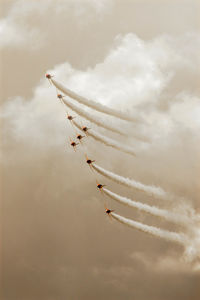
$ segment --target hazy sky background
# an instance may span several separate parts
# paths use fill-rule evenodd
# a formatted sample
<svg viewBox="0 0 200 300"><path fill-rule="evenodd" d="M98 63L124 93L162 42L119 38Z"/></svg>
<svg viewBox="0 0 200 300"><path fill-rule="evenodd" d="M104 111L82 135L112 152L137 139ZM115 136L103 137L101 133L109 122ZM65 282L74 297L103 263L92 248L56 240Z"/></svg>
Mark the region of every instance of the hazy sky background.
<svg viewBox="0 0 200 300"><path fill-rule="evenodd" d="M1 121L2 127L1 164L3 237L2 241L3 277L2 300L60 300L64 299L155 300L197 300L200 296L199 280L200 276L198 261L188 263L181 246L148 235L109 220L104 212L103 197L96 189L95 177L86 164L81 150L74 153L69 144L69 137L75 136L72 127L67 123L62 105L57 100L55 90L44 77L47 70L56 75L56 79L80 94L122 111L137 114L145 119L147 124L131 124L93 112L95 116L126 130L130 135L122 141L136 150L136 158L106 147L90 139L86 142L88 155L103 167L147 184L154 184L185 199L181 202L164 202L127 189L99 176L98 180L106 184L110 190L139 201L182 212L192 209L199 214L199 188L200 92L199 84L200 68L200 43L199 22L200 2L196 0L101 0L1 0L0 24L1 78ZM179 226L119 205L108 199L109 208L114 208L117 213L146 224L181 232L186 229ZM145 135L152 141L148 145L132 139L133 132ZM94 126L96 130L121 142L120 138Z"/></svg>

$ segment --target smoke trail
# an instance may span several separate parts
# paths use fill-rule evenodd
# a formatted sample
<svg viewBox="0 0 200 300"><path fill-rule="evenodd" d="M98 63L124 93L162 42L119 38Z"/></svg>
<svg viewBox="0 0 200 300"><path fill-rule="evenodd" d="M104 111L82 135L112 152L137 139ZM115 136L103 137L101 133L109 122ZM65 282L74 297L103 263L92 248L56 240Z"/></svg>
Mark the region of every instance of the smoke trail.
<svg viewBox="0 0 200 300"><path fill-rule="evenodd" d="M128 114L119 112L99 103L93 101L79 95L65 87L61 84L59 83L55 80L51 78L51 82L53 83L55 87L61 91L66 95L72 98L80 103L85 104L85 105L94 109L97 111L119 118L123 120L134 122L136 122L140 121L138 117L134 117L134 118Z"/></svg>
<svg viewBox="0 0 200 300"><path fill-rule="evenodd" d="M73 103L67 99L65 99L63 98L62 100L65 105L78 114L91 122L101 127L106 129L124 136L128 136L129 135L119 129L114 127L113 126L98 119L94 117L89 113L77 106ZM132 132L131 135L134 138L146 143L148 142L149 144L150 140L146 137L141 135L142 134L137 134Z"/></svg>
<svg viewBox="0 0 200 300"><path fill-rule="evenodd" d="M75 112L86 119L95 124L106 129L111 131L125 136L126 134L118 129L115 128L111 125L107 124L107 123L100 120L92 116L91 115L91 114L85 111L71 102L67 99L63 98L63 103Z"/></svg>
<svg viewBox="0 0 200 300"><path fill-rule="evenodd" d="M171 241L181 244L185 246L188 242L188 241L187 237L183 234L172 232L155 227L151 226L132 220L126 218L119 215L115 213L112 212L110 213L113 218L123 224L128 226L139 230L143 232L148 233L154 236L158 237Z"/></svg>
<svg viewBox="0 0 200 300"><path fill-rule="evenodd" d="M103 188L103 192L109 197L125 205L132 207L150 214L156 216L163 218L174 223L189 225L190 221L190 219L188 218L174 213L170 213L169 211L145 204L138 202L132 200L114 193L105 188Z"/></svg>
<svg viewBox="0 0 200 300"><path fill-rule="evenodd" d="M131 148L121 145L117 142L107 137L102 135L91 129L88 132L87 130L87 134L92 137L96 140L103 143L104 144L111 147L121 151L128 154L135 156L137 156L136 155ZM75 121L73 120L74 125L79 129L82 130L81 126Z"/></svg>
<svg viewBox="0 0 200 300"><path fill-rule="evenodd" d="M164 190L159 187L151 186L143 184L132 179L126 178L122 176L118 175L103 168L95 164L92 165L92 166L94 170L95 170L102 175L122 185L138 190L142 191L156 198L167 199L170 197L172 196L168 194L164 191Z"/></svg>

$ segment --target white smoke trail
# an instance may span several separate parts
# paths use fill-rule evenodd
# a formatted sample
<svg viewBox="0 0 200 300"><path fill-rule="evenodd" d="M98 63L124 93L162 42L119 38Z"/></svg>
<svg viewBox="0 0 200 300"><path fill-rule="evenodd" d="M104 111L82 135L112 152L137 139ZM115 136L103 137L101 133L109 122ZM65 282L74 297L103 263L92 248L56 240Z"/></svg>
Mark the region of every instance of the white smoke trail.
<svg viewBox="0 0 200 300"><path fill-rule="evenodd" d="M132 207L150 214L156 216L163 218L174 223L186 225L188 226L190 223L190 219L184 216L169 212L169 211L145 204L138 202L132 200L112 192L105 188L103 188L103 192L109 197L125 205Z"/></svg>
<svg viewBox="0 0 200 300"><path fill-rule="evenodd" d="M53 83L55 87L61 91L66 95L72 98L80 103L85 104L85 105L94 109L97 111L119 118L123 120L134 122L136 122L140 121L138 117L133 117L128 114L119 112L99 103L93 101L79 95L65 87L61 84L59 83L55 80L51 78L51 82Z"/></svg>
<svg viewBox="0 0 200 300"><path fill-rule="evenodd" d="M132 149L132 148L127 147L122 145L115 141L103 135L102 135L91 129L88 132L87 130L87 134L92 137L96 140L103 143L104 144L111 147L121 151L128 154L135 156L137 156L136 155ZM79 129L82 130L81 126L75 121L73 120L74 125Z"/></svg>
<svg viewBox="0 0 200 300"><path fill-rule="evenodd" d="M172 196L171 195L167 193L162 189L159 187L152 186L146 185L132 179L126 178L122 176L116 174L101 167L96 164L93 164L92 166L94 170L95 170L100 174L120 184L128 187L131 188L142 191L153 197L161 199L167 199Z"/></svg>
<svg viewBox="0 0 200 300"><path fill-rule="evenodd" d="M184 234L180 233L172 232L155 227L151 226L132 220L126 218L119 215L115 213L112 212L110 213L113 218L123 224L133 228L137 229L141 231L152 235L157 237L161 238L178 243L184 245L188 244L188 240L187 238Z"/></svg>
<svg viewBox="0 0 200 300"><path fill-rule="evenodd" d="M96 118L92 116L91 115L91 114L85 111L79 107L77 106L67 99L63 98L63 103L67 106L72 110L81 116L93 123L99 126L111 131L125 136L126 134L118 129L117 129L111 125Z"/></svg>

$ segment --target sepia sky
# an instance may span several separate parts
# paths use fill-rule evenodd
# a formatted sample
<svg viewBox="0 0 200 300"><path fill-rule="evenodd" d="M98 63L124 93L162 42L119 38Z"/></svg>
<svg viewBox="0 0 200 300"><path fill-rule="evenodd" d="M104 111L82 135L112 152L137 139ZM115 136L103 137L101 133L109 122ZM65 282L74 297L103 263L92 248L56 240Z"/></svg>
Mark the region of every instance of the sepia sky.
<svg viewBox="0 0 200 300"><path fill-rule="evenodd" d="M187 228L121 205L105 197L96 188L96 180L107 185L109 190L137 201L169 210L181 214L195 215L200 213L199 195L200 89L199 85L200 67L200 1L196 0L7 0L1 0L0 8L1 122L2 132L0 162L1 166L2 208L2 300L94 300L134 300L197 300L200 296L200 256L191 259L181 245L140 232L109 219L104 210L104 202L117 213L128 218L153 226L190 235L195 244L200 245L199 222L193 231ZM126 132L129 137L121 137L77 117L79 123L88 125L98 132L134 149L136 158L106 146L90 138L84 140L84 148L79 145L76 153L71 149L69 139L75 136L74 128L67 122L64 107L57 99L55 89L45 78L46 71L55 74L55 79L80 94L119 111L140 117L144 122L130 123L87 109L92 116ZM156 200L150 195L125 188L91 171L85 163L84 152L100 166L123 176L132 178L144 184L158 186L175 196L173 201ZM144 136L151 142L145 143L134 139L135 134Z"/></svg>

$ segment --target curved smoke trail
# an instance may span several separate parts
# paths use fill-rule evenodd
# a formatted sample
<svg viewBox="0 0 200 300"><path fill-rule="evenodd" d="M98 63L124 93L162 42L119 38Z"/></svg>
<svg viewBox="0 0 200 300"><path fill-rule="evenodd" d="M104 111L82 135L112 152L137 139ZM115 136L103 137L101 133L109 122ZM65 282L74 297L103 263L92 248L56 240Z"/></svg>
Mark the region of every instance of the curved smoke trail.
<svg viewBox="0 0 200 300"><path fill-rule="evenodd" d="M132 220L126 218L119 215L115 213L112 212L110 213L113 218L119 222L130 227L137 229L141 231L152 235L157 237L165 239L171 241L181 244L185 246L188 242L188 240L186 236L184 234L180 233L173 232L165 230L155 227L151 226Z"/></svg>
<svg viewBox="0 0 200 300"><path fill-rule="evenodd" d="M87 130L87 134L92 137L96 140L106 145L121 151L125 153L129 154L133 156L136 156L135 152L131 148L121 145L117 142L103 135L102 135L91 129L88 132ZM78 129L82 130L81 126L75 121L73 119L73 123Z"/></svg>
<svg viewBox="0 0 200 300"><path fill-rule="evenodd" d="M190 223L190 219L181 215L176 214L174 213L170 213L169 211L145 204L138 202L132 200L125 197L123 197L115 193L114 193L109 190L105 188L103 188L103 192L109 197L121 203L130 207L135 208L139 210L143 211L152 215L163 218L174 223L183 224L183 225L187 225Z"/></svg>
<svg viewBox="0 0 200 300"><path fill-rule="evenodd" d="M131 188L142 191L153 197L161 199L167 199L172 196L170 195L163 190L163 189L159 187L146 185L132 179L126 178L122 176L118 175L99 166L95 164L92 164L93 169L99 173L100 174L120 184L128 187Z"/></svg>
<svg viewBox="0 0 200 300"><path fill-rule="evenodd" d="M113 116L127 121L136 122L140 121L138 117L132 117L128 114L119 112L119 111L112 109L106 106L88 99L79 95L67 88L62 85L55 80L51 78L51 82L53 83L55 87L61 91L66 95L72 98L80 103L85 104L85 105L94 109L97 111Z"/></svg>
<svg viewBox="0 0 200 300"><path fill-rule="evenodd" d="M81 108L77 106L68 100L64 98L62 100L64 104L70 108L72 110L84 118L97 125L111 131L119 134L122 135L126 136L126 134L118 129L117 129L111 125L96 118L92 116L91 115L91 114L85 111Z"/></svg>

